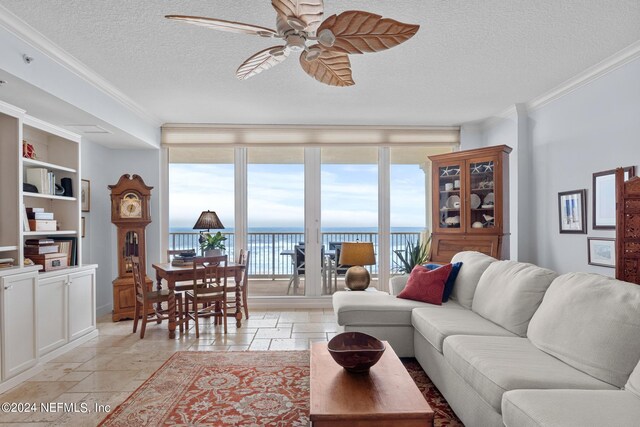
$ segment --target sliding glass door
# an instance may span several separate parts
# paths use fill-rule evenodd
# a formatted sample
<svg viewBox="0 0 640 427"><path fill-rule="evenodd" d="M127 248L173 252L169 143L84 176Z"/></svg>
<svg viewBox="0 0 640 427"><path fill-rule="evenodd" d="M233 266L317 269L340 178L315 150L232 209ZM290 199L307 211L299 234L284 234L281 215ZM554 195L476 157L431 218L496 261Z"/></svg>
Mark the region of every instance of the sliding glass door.
<svg viewBox="0 0 640 427"><path fill-rule="evenodd" d="M428 147L337 146L308 147L282 146L221 148L170 148L169 153L169 234L168 249L199 249L198 240L200 231L192 228L202 211L211 210L216 212L225 228L220 230L227 238L225 243L230 259L235 259L240 248L251 251L249 270L249 297L319 297L345 289L344 276L350 264L341 261L344 242L368 243L373 249L373 259L367 260L364 266L371 274L371 286L385 290L389 276L402 269L395 251L403 251L407 245L427 240L430 221L430 168L429 155L450 151L449 147Z"/></svg>
<svg viewBox="0 0 640 427"><path fill-rule="evenodd" d="M304 177L304 148L277 147L261 148L252 147L247 149L247 201L248 225L246 237L247 249L251 251L249 289L249 296L287 296L304 295L307 281L304 239L304 202L305 198Z"/></svg>
<svg viewBox="0 0 640 427"><path fill-rule="evenodd" d="M219 231L228 239L223 242L231 259L235 256L235 217L234 202L235 198L234 181L234 148L211 148L201 149L183 148L179 150L171 150L169 154L169 241L168 250L193 250L200 251L199 241L200 233L207 230L198 230L193 228L201 213L208 210L215 211L225 229L209 230L213 233Z"/></svg>
<svg viewBox="0 0 640 427"><path fill-rule="evenodd" d="M322 242L324 250L322 255L323 275L322 294L330 294L338 290L344 290L344 277L349 266L341 262L343 242L373 243L374 255L378 254L378 147L327 147L321 149L321 196ZM365 266L371 275L371 286L377 286L377 256L376 263Z"/></svg>

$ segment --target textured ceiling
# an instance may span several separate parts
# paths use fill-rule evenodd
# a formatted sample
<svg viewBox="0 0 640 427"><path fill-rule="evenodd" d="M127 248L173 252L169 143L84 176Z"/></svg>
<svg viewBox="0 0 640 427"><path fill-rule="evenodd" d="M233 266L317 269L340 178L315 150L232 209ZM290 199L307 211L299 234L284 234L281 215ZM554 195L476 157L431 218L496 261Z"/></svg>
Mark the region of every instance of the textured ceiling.
<svg viewBox="0 0 640 427"><path fill-rule="evenodd" d="M640 39L640 0L369 0L365 1L325 0L325 16L351 9L364 10L409 23L421 24L421 29L414 38L389 51L351 57L356 86L348 88L328 87L314 81L301 70L297 58L293 56L277 67L247 81L238 81L233 74L239 64L255 52L275 44L273 40L215 31L165 20L164 14L201 15L274 27L275 13L268 0L220 0L196 1L174 0L0 0L0 3L78 59L88 65L146 109L166 122L206 123L299 124L446 125L482 119L513 104L530 100Z"/></svg>

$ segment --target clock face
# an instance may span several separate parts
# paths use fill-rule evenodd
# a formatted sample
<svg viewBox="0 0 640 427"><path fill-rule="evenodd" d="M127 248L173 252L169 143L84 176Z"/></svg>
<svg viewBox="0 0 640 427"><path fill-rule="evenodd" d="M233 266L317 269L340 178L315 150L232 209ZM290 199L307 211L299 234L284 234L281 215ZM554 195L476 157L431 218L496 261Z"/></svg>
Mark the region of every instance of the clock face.
<svg viewBox="0 0 640 427"><path fill-rule="evenodd" d="M123 218L142 218L142 207L140 198L135 193L129 193L125 194L120 203L120 216Z"/></svg>

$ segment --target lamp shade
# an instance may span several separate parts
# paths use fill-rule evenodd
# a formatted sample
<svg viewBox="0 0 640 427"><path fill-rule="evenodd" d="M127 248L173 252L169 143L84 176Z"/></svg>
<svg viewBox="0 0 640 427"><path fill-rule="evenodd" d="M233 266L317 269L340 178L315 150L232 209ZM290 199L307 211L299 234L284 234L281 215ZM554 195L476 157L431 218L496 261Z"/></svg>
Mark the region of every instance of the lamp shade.
<svg viewBox="0 0 640 427"><path fill-rule="evenodd" d="M215 212L207 210L202 212L196 223L192 229L207 229L205 230L214 229L223 229L225 228Z"/></svg>
<svg viewBox="0 0 640 427"><path fill-rule="evenodd" d="M341 246L339 264L344 265L360 266L367 265L373 265L376 263L374 251L373 243L357 242L343 242Z"/></svg>

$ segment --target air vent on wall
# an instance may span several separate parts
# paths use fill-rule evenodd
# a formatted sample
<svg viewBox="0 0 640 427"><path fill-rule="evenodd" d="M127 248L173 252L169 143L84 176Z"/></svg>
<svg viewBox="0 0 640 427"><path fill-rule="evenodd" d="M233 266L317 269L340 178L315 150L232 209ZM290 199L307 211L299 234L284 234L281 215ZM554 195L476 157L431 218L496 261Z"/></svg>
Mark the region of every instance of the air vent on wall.
<svg viewBox="0 0 640 427"><path fill-rule="evenodd" d="M99 126L95 125L70 124L72 125L64 125L68 128L78 133L85 134L110 134L111 132Z"/></svg>

